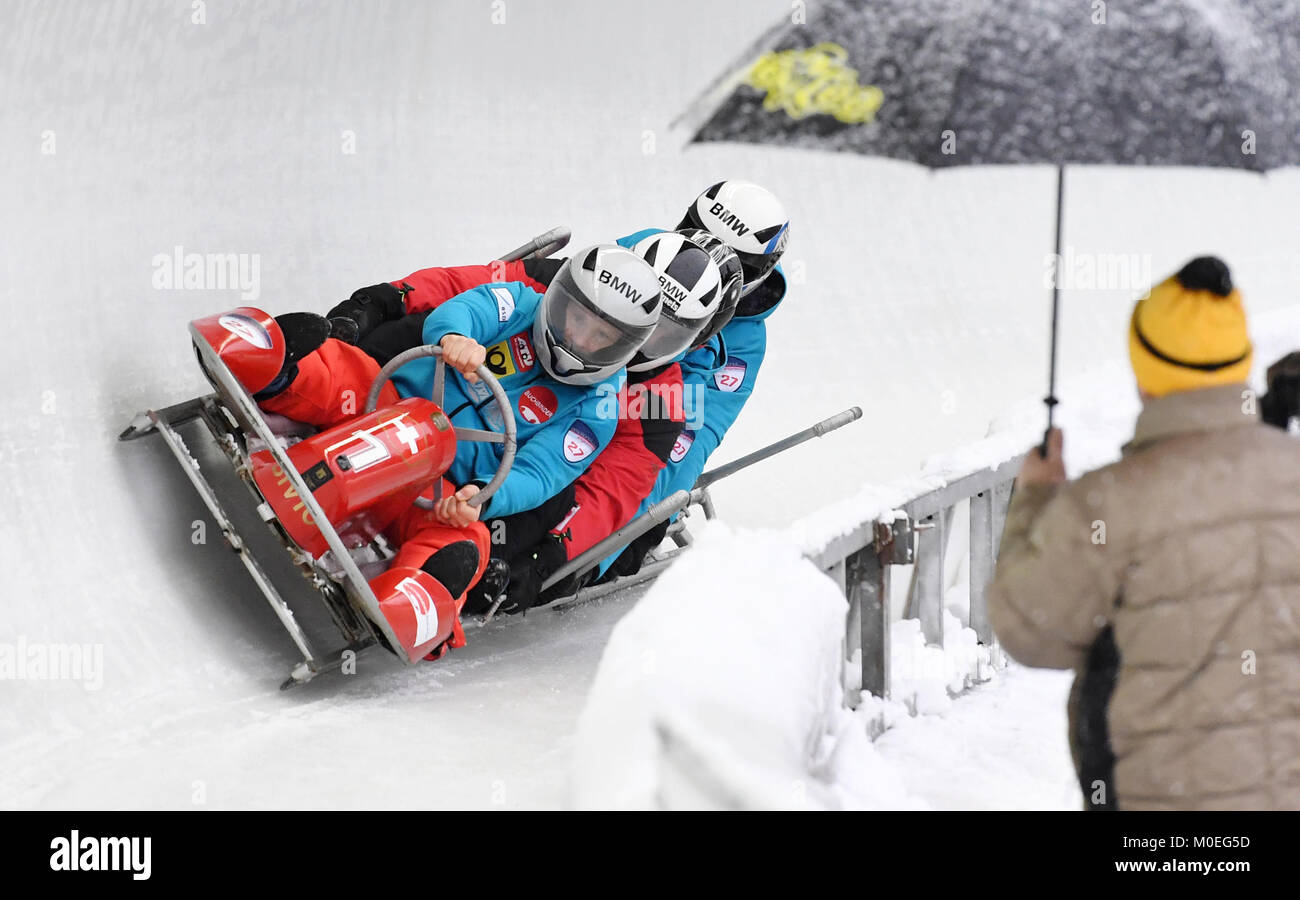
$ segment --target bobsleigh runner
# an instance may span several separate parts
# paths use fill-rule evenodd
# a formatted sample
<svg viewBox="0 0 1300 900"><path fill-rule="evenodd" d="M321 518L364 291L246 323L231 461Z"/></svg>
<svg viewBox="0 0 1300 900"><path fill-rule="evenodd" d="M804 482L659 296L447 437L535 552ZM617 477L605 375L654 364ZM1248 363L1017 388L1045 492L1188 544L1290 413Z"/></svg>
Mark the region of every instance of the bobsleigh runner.
<svg viewBox="0 0 1300 900"><path fill-rule="evenodd" d="M258 409L246 385L268 384L280 370L285 343L274 317L255 308L243 307L190 322L189 331L200 366L214 392L137 416L118 438L126 442L155 432L163 439L302 655L281 688L291 688L339 665L353 653L380 644L407 665L415 665L462 625L442 620L432 599L416 579L397 580L383 604L369 584L395 555L381 531L412 503L429 506L422 494L432 486L435 503L440 497L441 476L450 467L459 441L489 441L500 445L498 471L470 503L479 506L494 493L509 473L516 449L515 411L493 374L481 365L477 372L502 412L503 432L454 428L442 409L445 369L438 346L426 345L399 354L381 369L358 416L321 432ZM177 426L200 420L250 493L256 512L283 544L296 567L319 594L343 640L342 647L318 653L279 590L236 529L195 456L187 448ZM701 476L691 492L678 491L573 560L546 580L543 589L595 564L695 503L709 519L715 514L707 488L717 480L804 441L826 433L862 416L856 407ZM637 575L595 584L551 605L559 608L598 597L656 576L692 541L681 517L667 529L675 549L651 552ZM437 359L432 398L409 397L385 408L376 408L381 389L401 365L429 355ZM568 229L555 228L502 257L503 261L550 255L568 243ZM495 605L478 624L491 619Z"/></svg>

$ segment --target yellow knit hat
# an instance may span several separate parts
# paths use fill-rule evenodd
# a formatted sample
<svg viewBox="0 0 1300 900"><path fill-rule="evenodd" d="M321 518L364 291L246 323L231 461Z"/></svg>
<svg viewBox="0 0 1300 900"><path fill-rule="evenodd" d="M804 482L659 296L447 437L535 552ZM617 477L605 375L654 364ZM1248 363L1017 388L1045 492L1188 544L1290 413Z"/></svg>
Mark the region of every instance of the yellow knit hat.
<svg viewBox="0 0 1300 900"><path fill-rule="evenodd" d="M1134 306L1129 335L1130 360L1140 389L1154 396L1246 381L1250 373L1253 350L1247 330L1246 316L1239 291L1233 287L1228 267L1216 257L1199 257L1156 286Z"/></svg>

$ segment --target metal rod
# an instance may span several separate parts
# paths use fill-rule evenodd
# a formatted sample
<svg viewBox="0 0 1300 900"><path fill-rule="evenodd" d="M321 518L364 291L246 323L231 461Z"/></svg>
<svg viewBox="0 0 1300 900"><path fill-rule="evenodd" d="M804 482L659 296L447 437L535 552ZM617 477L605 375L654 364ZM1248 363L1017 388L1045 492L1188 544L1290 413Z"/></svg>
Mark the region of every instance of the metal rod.
<svg viewBox="0 0 1300 900"><path fill-rule="evenodd" d="M653 505L644 513L579 555L548 577L541 586L539 594L575 572L582 571L622 548L670 517L688 506L694 497L698 497L696 491L679 490L664 500Z"/></svg>
<svg viewBox="0 0 1300 900"><path fill-rule="evenodd" d="M565 611L574 607L650 580L655 577L670 565L681 551L675 550L661 558L645 564L635 575L618 577L611 581L584 587L570 597L558 599L550 608L560 611Z"/></svg>
<svg viewBox="0 0 1300 900"><path fill-rule="evenodd" d="M130 441L152 432L155 427L155 417L174 426L188 421L199 416L204 402L215 394L209 394L175 404L156 411L150 410L141 413L134 418L131 423L119 436L119 441Z"/></svg>
<svg viewBox="0 0 1300 900"><path fill-rule="evenodd" d="M713 483L753 464L815 437L820 437L862 417L862 409L856 406L828 418L806 429L701 475L694 485L696 489L707 487Z"/></svg>
<svg viewBox="0 0 1300 900"><path fill-rule="evenodd" d="M1062 259L1062 237L1064 165L1058 163L1056 222L1055 227L1055 259L1053 268L1052 307L1050 341L1049 382L1049 391L1044 401L1047 407L1047 425L1039 452L1041 458L1046 458L1049 435L1053 426L1054 409L1059 401L1055 395L1059 306Z"/></svg>
<svg viewBox="0 0 1300 900"><path fill-rule="evenodd" d="M987 594L993 571L995 538L993 528L994 491L990 489L979 492L969 499L969 612L967 625L977 634L980 643L987 645L993 643L993 635L987 612Z"/></svg>
<svg viewBox="0 0 1300 900"><path fill-rule="evenodd" d="M711 518L712 506L708 498L707 486L727 476L784 450L815 437L819 437L860 418L863 411L858 407L854 407L826 419L798 433L776 442L719 468L701 475L691 492L681 490L647 509L643 514L593 546L550 576L541 587L542 592L574 572L581 571L621 549L668 518L684 509L692 502L707 502L706 517Z"/></svg>
<svg viewBox="0 0 1300 900"><path fill-rule="evenodd" d="M857 608L856 622L851 617L847 625L851 629L856 625L857 632L850 640L860 651L860 689L887 700L891 695L890 674L891 657L889 600L891 579L891 566L886 564L874 543L860 548L846 559L846 594L850 603ZM860 697L856 696L850 699L850 705L856 709Z"/></svg>
<svg viewBox="0 0 1300 900"><path fill-rule="evenodd" d="M943 615L945 608L945 578L944 563L945 529L943 512L922 521L922 525L933 524L930 528L918 528L914 585L915 589L915 613L920 622L923 636L927 645L942 647L944 631Z"/></svg>
<svg viewBox="0 0 1300 900"><path fill-rule="evenodd" d="M536 236L524 244L502 255L499 259L504 262L510 262L532 257L546 257L566 246L571 238L571 230L564 226L557 226Z"/></svg>

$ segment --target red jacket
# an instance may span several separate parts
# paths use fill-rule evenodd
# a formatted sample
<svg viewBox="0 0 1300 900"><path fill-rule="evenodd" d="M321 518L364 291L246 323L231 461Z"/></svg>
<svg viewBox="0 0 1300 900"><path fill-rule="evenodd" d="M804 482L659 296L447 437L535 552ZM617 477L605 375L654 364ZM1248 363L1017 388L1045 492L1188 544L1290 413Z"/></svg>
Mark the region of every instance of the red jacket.
<svg viewBox="0 0 1300 900"><path fill-rule="evenodd" d="M403 279L391 283L404 292L407 314L428 312L447 300L463 292L485 284L500 282L522 282L540 293L545 291L555 268L553 260L533 260L452 267L437 267L420 270ZM542 263L552 263L548 267Z"/></svg>
<svg viewBox="0 0 1300 900"><path fill-rule="evenodd" d="M576 482L575 507L552 531L567 538L563 543L571 560L632 519L643 501L651 492L657 478L684 427L683 384L680 366L675 363L645 378L645 373L629 373L629 379L619 397L619 421L613 438Z"/></svg>

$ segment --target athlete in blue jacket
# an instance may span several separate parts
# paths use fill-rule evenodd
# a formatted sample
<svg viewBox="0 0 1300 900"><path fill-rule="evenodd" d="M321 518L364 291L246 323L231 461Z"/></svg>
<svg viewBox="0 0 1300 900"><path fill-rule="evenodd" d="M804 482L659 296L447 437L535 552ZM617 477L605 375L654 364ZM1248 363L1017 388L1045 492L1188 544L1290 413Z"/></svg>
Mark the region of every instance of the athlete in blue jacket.
<svg viewBox="0 0 1300 900"><path fill-rule="evenodd" d="M741 299L732 319L711 342L687 355L681 363L688 424L670 454L670 459L637 514L680 489L690 490L751 395L766 351L766 320L785 297L787 281L779 263L788 239L788 218L781 203L766 189L748 182L732 181L718 183L699 195L677 227L705 229L728 244L741 260L744 282ZM636 572L645 553L661 541L666 526L653 530L632 544L616 570L623 573ZM649 228L620 239L619 244L627 247L662 229ZM613 558L602 563L602 574L610 568Z"/></svg>

